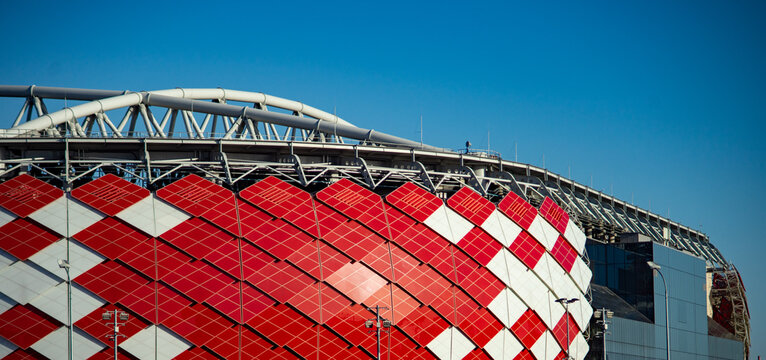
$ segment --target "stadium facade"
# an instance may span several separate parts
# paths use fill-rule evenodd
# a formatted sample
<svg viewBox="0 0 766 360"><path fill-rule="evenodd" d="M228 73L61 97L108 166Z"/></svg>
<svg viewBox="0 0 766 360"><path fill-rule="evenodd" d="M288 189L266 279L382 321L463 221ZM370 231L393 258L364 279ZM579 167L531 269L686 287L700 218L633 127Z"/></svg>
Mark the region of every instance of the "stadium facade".
<svg viewBox="0 0 766 360"><path fill-rule="evenodd" d="M736 271L702 233L532 165L507 161L488 151L449 151L355 126L338 117L297 102L257 93L219 89L179 89L139 92L0 85L0 95L23 104L0 136L0 358L68 358L113 358L112 327L101 318L106 311L119 311L129 315L119 328L118 356L144 359L371 358L412 359L553 359L595 357L605 343L608 356L620 358L664 358L664 291L644 262L653 260L669 273L673 315L690 309L690 315L671 320L673 357L742 359L749 345L749 319L743 285ZM605 340L592 309L613 306L613 327ZM698 284L682 296L683 275ZM695 348L704 343L705 351L689 351L689 338Z"/></svg>

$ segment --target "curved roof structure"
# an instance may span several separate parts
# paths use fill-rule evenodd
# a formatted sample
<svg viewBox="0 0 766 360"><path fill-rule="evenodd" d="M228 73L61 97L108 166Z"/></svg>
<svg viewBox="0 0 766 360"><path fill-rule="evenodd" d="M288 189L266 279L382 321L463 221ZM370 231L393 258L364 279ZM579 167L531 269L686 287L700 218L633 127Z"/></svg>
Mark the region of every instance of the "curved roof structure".
<svg viewBox="0 0 766 360"><path fill-rule="evenodd" d="M293 156L296 148L311 149L341 146L355 140L354 150L356 159L362 147L379 155L403 154L411 159L425 155L443 164L451 162L456 169L441 175L439 169L429 169L428 161L407 161L416 168L397 170L428 174L420 177L434 193L440 185L448 185L451 178L467 179L486 196L491 183L502 184L501 188L529 197L531 191L542 197L550 195L560 205L586 222L592 223L608 237L624 232L643 233L658 241L705 258L714 266L728 267L728 263L703 233L543 169L531 165L512 162L482 153L460 154L395 136L358 127L336 116L299 102L256 92L221 89L173 89L141 92L29 86L0 85L0 97L14 97L23 99L23 104L13 122L0 129L0 135L6 142L23 139L46 139L65 138L71 141L91 139L143 139L143 144L159 145L194 140L210 144L243 145L246 141L262 145L289 144ZM64 100L81 103L54 111L47 110L46 101ZM429 174L444 176L437 181L429 180ZM120 121L113 121L109 113L121 115ZM375 170L367 169L371 181ZM317 165L304 162L301 166L310 167ZM161 119L153 115L163 111ZM466 167L468 161L477 163ZM383 175L385 180L392 175Z"/></svg>
<svg viewBox="0 0 766 360"><path fill-rule="evenodd" d="M125 91L0 85L0 97L17 98L22 105L18 113L8 115L0 130L0 180L27 172L71 188L99 175L116 174L149 189L156 189L193 173L235 191L271 175L308 189L347 179L383 194L411 181L444 199L468 185L484 197L495 202L512 192L538 208L547 197L566 212L571 220L583 229L588 238L615 243L623 233L641 233L655 241L705 259L709 270L729 274L726 292L733 299L738 334L747 337L749 316L743 288L734 268L702 232L539 167L507 160L485 153L458 153L357 126L336 116L299 102L261 93L223 89L172 89L153 91ZM64 106L51 112L47 106L55 102Z"/></svg>

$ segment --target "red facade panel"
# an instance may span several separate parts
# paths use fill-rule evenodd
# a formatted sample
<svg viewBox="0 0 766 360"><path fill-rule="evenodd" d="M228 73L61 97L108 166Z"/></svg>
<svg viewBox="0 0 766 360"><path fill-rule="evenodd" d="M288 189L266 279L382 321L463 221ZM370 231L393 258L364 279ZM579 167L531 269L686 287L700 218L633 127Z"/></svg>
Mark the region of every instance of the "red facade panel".
<svg viewBox="0 0 766 360"><path fill-rule="evenodd" d="M58 236L55 235L27 220L22 218L19 218L0 227L0 248L14 256L20 260L26 260L31 256L57 240Z"/></svg>
<svg viewBox="0 0 766 360"><path fill-rule="evenodd" d="M150 238L135 230L121 221L111 217L108 217L100 221L81 231L76 235L76 239L85 245L112 260L119 258L131 258L145 253L147 248L153 248L153 243L149 241ZM137 254L132 253L133 248L137 248Z"/></svg>
<svg viewBox="0 0 766 360"><path fill-rule="evenodd" d="M578 256L577 251L561 236L559 236L554 246L551 250L551 254L556 261L568 272L570 272Z"/></svg>
<svg viewBox="0 0 766 360"><path fill-rule="evenodd" d="M306 231L316 237L319 236L313 209L313 200L310 194L296 187L274 177L268 177L241 191L239 194L241 198L277 217L281 218Z"/></svg>
<svg viewBox="0 0 766 360"><path fill-rule="evenodd" d="M77 234L78 242L109 259L79 275L76 282L108 302L74 324L107 346L92 358L108 358L108 343L100 336L107 331L99 317L105 309L129 311L131 318L120 331L130 338L155 323L191 344L177 359L238 358L369 358L375 356L375 338L363 324L375 314L366 308L382 305L381 315L394 325L382 334L382 358L434 359L433 340L451 326L457 327L452 341L469 341L460 346L478 346L464 358L485 360L489 356L482 349L504 326L487 308L506 286L487 266L494 262L503 245L480 227L496 207L471 189L462 188L445 204L455 211L446 218L434 217L428 225L453 221L460 215L475 225L469 232L467 222L459 220L467 234L455 245L424 223L445 201L409 182L384 197L348 180L341 180L313 194L270 176L237 193L192 174L158 190L157 196L193 216L153 239L113 216L151 194L147 190L110 174L76 188L72 196L109 216ZM33 178L20 177L9 186L10 181L0 184L0 205L20 214L28 213L61 196L60 190ZM58 238L22 217L0 229L0 248L23 260L34 254ZM0 317L28 319L38 316L43 320L30 325L34 331L15 340L0 331L0 336L28 345L62 325L28 305L18 305ZM528 349L547 329L538 315L530 309L510 329ZM524 230L508 249L532 269L547 250ZM538 210L511 193L497 207L526 229ZM550 254L569 272L578 253L560 236ZM559 209L554 203L541 210L542 215L558 229ZM559 342L567 334L564 315L552 331ZM49 197L26 207L18 199L45 197ZM580 331L571 317L569 331L571 339ZM14 352L14 356L40 356L31 350ZM517 357L533 359L531 353L524 351ZM134 357L122 348L120 357Z"/></svg>
<svg viewBox="0 0 766 360"><path fill-rule="evenodd" d="M544 246L534 239L530 234L523 230L519 235L509 247L509 248L525 265L531 269L534 267L545 252Z"/></svg>
<svg viewBox="0 0 766 360"><path fill-rule="evenodd" d="M0 206L12 212L20 217L26 217L41 208L59 198L63 195L63 191L51 185L26 174L24 174L7 181L0 183Z"/></svg>
<svg viewBox="0 0 766 360"><path fill-rule="evenodd" d="M439 198L413 183L408 182L401 186L390 194L386 196L386 200L392 205L413 218L420 222L424 222L428 217L440 207L443 206L443 202Z"/></svg>
<svg viewBox="0 0 766 360"><path fill-rule="evenodd" d="M372 229L382 236L388 237L388 228L385 215L383 215L382 200L380 196L346 179L342 179L317 193L316 195L318 199L352 219L356 220Z"/></svg>
<svg viewBox="0 0 766 360"><path fill-rule="evenodd" d="M77 188L72 190L72 196L77 199L109 216L113 216L137 202L149 196L150 192L144 188L129 182L112 174L108 174L99 178Z"/></svg>
<svg viewBox="0 0 766 360"><path fill-rule="evenodd" d="M510 328L520 341L526 348L530 349L541 335L546 331L546 326L536 313L530 309L524 313L516 323Z"/></svg>
<svg viewBox="0 0 766 360"><path fill-rule="evenodd" d="M469 187L462 187L446 201L448 206L477 226L481 226L495 209L495 205L488 200L484 198Z"/></svg>
<svg viewBox="0 0 766 360"><path fill-rule="evenodd" d="M536 208L524 200L516 194L511 192L498 203L497 208L515 222L525 229L528 229L538 212Z"/></svg>
<svg viewBox="0 0 766 360"><path fill-rule="evenodd" d="M53 331L61 326L58 322L30 305L25 305L17 304L10 309L0 314L0 331L0 335L22 349L26 349L33 344Z"/></svg>
<svg viewBox="0 0 766 360"><path fill-rule="evenodd" d="M562 234L566 231L566 229L569 219L569 214L561 208L550 198L546 197L541 205L539 210L540 214Z"/></svg>

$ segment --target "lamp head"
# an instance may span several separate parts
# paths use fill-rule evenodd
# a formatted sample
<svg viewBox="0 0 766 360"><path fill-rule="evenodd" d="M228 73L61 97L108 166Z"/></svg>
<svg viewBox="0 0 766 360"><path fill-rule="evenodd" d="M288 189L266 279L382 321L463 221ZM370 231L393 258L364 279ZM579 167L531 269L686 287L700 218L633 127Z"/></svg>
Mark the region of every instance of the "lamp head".
<svg viewBox="0 0 766 360"><path fill-rule="evenodd" d="M58 259L57 263L58 263L59 268L65 269L69 269L70 267L70 265L68 261L64 259Z"/></svg>
<svg viewBox="0 0 766 360"><path fill-rule="evenodd" d="M647 265L653 270L660 270L661 268L661 267L652 261L647 261Z"/></svg>

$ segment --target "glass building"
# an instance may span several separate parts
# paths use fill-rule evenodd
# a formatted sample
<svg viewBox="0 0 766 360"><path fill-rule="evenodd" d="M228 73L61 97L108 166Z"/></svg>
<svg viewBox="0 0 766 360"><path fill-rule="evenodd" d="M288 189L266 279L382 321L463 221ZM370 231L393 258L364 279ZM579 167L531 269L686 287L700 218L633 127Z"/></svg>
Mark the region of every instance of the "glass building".
<svg viewBox="0 0 766 360"><path fill-rule="evenodd" d="M607 308L615 313L610 320L604 342L602 323L596 318L592 324L590 359L604 359L604 345L606 345L606 358L611 360L632 359L663 359L667 358L666 331L665 290L660 275L653 275L646 261L651 261L659 265L668 287L671 359L744 359L744 345L724 330L708 316L708 302L707 270L705 260L685 252L673 249L655 242L605 243L589 240L586 246L594 276L592 287L594 309Z"/></svg>

